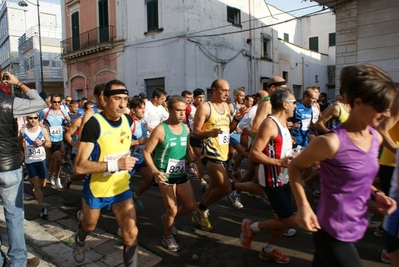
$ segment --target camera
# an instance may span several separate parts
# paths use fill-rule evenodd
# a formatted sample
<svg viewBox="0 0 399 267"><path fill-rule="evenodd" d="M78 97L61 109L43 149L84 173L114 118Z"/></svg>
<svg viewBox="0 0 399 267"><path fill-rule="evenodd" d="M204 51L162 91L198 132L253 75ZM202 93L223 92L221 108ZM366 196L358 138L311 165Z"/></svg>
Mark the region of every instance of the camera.
<svg viewBox="0 0 399 267"><path fill-rule="evenodd" d="M9 80L9 75L4 73L3 75L2 73L2 81L7 80Z"/></svg>

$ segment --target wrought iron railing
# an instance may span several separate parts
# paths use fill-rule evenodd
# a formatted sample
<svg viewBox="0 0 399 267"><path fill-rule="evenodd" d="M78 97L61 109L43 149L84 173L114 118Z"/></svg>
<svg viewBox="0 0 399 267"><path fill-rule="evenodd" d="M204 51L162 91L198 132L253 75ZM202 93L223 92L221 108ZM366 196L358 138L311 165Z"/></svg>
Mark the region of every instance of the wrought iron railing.
<svg viewBox="0 0 399 267"><path fill-rule="evenodd" d="M97 45L102 43L111 42L115 39L116 35L115 27L110 25L103 28L98 27L91 30L70 38L61 41L62 55L64 55L79 50L88 48L92 46Z"/></svg>

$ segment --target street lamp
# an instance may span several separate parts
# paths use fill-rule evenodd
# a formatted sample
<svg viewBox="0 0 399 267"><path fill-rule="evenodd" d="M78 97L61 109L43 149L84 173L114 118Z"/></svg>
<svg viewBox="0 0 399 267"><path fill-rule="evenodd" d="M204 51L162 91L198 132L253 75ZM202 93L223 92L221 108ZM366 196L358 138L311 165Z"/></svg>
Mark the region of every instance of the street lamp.
<svg viewBox="0 0 399 267"><path fill-rule="evenodd" d="M23 1L23 0L18 2L18 5L23 7L27 7L29 3L33 5L37 6L38 25L39 41L39 48L40 66L40 79L41 91L44 92L44 86L43 67L42 53L41 38L41 26L40 19L39 0L37 0L37 4L34 4L28 1Z"/></svg>

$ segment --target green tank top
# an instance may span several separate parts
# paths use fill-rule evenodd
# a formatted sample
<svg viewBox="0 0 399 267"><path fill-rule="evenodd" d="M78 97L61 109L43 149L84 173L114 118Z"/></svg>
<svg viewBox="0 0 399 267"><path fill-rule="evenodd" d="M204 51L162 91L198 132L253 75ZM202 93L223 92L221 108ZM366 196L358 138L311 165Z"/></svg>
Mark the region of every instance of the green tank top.
<svg viewBox="0 0 399 267"><path fill-rule="evenodd" d="M187 148L188 134L185 127L183 123L180 124L183 130L181 135L175 135L170 129L168 125L164 122L160 123L163 127L165 132L165 136L164 140L162 144L158 144L154 150L155 154L154 163L157 169L162 172L166 173L168 179L175 179L184 177L186 175L185 164L185 160Z"/></svg>

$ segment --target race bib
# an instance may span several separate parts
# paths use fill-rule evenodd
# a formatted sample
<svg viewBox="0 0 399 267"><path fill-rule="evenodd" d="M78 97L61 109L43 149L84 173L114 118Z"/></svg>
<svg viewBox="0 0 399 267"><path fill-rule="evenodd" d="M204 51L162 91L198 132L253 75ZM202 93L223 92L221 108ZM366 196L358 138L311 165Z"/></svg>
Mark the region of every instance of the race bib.
<svg viewBox="0 0 399 267"><path fill-rule="evenodd" d="M133 154L142 154L144 149L145 145L136 145L135 147L134 145Z"/></svg>
<svg viewBox="0 0 399 267"><path fill-rule="evenodd" d="M50 135L53 136L58 136L62 135L62 126L51 126L50 129Z"/></svg>
<svg viewBox="0 0 399 267"><path fill-rule="evenodd" d="M42 147L34 148L36 147L28 147L27 150L27 157L39 157L43 155L44 155L44 149L43 151Z"/></svg>
<svg viewBox="0 0 399 267"><path fill-rule="evenodd" d="M309 128L311 121L310 117L309 119L306 119L302 120L302 129L303 131L307 131Z"/></svg>
<svg viewBox="0 0 399 267"><path fill-rule="evenodd" d="M166 171L166 174L176 174L185 173L185 160L183 160L169 159Z"/></svg>
<svg viewBox="0 0 399 267"><path fill-rule="evenodd" d="M229 144L230 134L228 131L226 131L222 132L222 133L218 135L218 140L220 145L227 144Z"/></svg>

